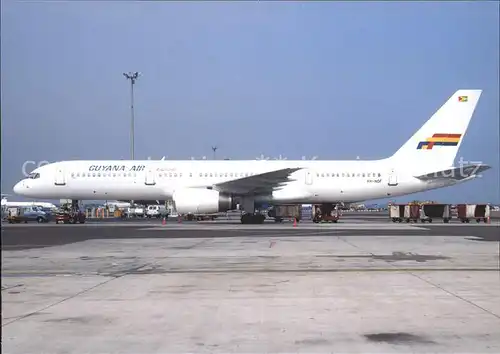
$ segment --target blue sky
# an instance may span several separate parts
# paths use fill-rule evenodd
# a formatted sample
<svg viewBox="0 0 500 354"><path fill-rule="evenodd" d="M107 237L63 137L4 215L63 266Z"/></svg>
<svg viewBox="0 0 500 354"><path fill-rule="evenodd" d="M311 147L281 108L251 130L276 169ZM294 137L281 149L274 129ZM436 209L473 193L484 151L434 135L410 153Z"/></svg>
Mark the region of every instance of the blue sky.
<svg viewBox="0 0 500 354"><path fill-rule="evenodd" d="M136 158L169 156L172 160L212 155L211 145L219 145L218 156L251 160L260 155L293 159L316 156L322 159L382 158L392 154L459 88L482 88L484 92L459 153L464 160L481 161L494 166L481 179L459 186L405 198L430 198L450 202L467 200L499 202L499 5L495 2L409 2L403 3L379 2L289 2L216 2L23 2L3 0L2 5L2 167L2 193L11 193L13 184L22 177L22 166L25 161L54 161L68 159L116 159L129 157L129 85L121 73L125 71L139 71L143 73L136 86Z"/></svg>

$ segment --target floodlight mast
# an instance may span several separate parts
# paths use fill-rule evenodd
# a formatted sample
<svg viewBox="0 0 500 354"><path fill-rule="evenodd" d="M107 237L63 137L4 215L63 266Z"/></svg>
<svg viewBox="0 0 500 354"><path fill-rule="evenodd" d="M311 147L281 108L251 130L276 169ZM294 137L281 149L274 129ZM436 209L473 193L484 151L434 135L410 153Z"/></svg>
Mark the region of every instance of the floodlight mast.
<svg viewBox="0 0 500 354"><path fill-rule="evenodd" d="M131 159L135 161L135 127L134 100L134 87L135 83L140 75L142 75L138 72L130 72L128 73L123 73L127 80L130 80L131 86L131 133L130 131L131 139ZM134 200L130 200L130 206L133 207L134 205ZM130 213L128 213L130 218L131 217Z"/></svg>
<svg viewBox="0 0 500 354"><path fill-rule="evenodd" d="M141 74L142 73L136 72L130 72L128 73L123 73L127 80L130 80L131 86L131 133L130 131L131 137L131 159L135 161L135 124L134 101L134 86L138 78Z"/></svg>

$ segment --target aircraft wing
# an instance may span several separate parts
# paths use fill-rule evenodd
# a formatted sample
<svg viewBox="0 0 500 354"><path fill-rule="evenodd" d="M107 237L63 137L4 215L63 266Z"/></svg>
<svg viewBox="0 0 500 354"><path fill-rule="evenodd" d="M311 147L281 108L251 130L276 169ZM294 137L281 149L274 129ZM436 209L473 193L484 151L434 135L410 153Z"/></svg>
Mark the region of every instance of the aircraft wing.
<svg viewBox="0 0 500 354"><path fill-rule="evenodd" d="M471 164L462 166L434 172L418 176L414 176L423 181L439 180L446 179L452 179L458 181L475 176L482 172L491 168L492 167L484 164Z"/></svg>
<svg viewBox="0 0 500 354"><path fill-rule="evenodd" d="M289 178L292 173L302 169L300 168L287 168L241 178L216 184L212 187L217 191L230 193L238 195L258 194L269 193L280 188L282 186L292 180Z"/></svg>

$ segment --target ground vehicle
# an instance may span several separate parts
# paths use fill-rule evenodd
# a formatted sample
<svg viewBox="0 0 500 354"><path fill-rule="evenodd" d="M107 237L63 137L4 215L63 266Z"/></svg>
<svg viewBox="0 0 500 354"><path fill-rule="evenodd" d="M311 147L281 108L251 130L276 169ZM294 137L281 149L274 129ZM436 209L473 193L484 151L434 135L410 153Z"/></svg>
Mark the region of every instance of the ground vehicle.
<svg viewBox="0 0 500 354"><path fill-rule="evenodd" d="M86 214L79 210L70 211L72 210L61 210L57 212L55 216L55 220L56 224L63 223L68 223L72 224L81 223L81 224L85 223L86 219Z"/></svg>
<svg viewBox="0 0 500 354"><path fill-rule="evenodd" d="M145 217L145 208L141 207L129 207L127 210L127 216L132 217Z"/></svg>
<svg viewBox="0 0 500 354"><path fill-rule="evenodd" d="M302 218L302 205L277 205L268 211L268 216L275 219L275 222L281 222L285 219L295 219L298 223Z"/></svg>
<svg viewBox="0 0 500 354"><path fill-rule="evenodd" d="M490 214L490 206L487 204L458 204L457 209L458 219L463 223L469 223L471 219L476 219L477 224L482 221L485 222L489 222Z"/></svg>
<svg viewBox="0 0 500 354"><path fill-rule="evenodd" d="M323 204L319 205L313 205L312 212L313 210L313 222L317 223L324 222L330 222L337 223L341 215L340 206L336 204Z"/></svg>
<svg viewBox="0 0 500 354"><path fill-rule="evenodd" d="M433 218L443 218L444 223L448 223L451 219L451 209L450 205L446 204L422 204L420 211L420 218L421 222L427 222L432 223Z"/></svg>
<svg viewBox="0 0 500 354"><path fill-rule="evenodd" d="M389 207L390 217L393 222L399 222L406 221L407 223L411 221L416 222L421 221L422 223L427 222L432 223L434 218L442 218L445 223L448 223L451 219L451 207L447 204L428 204L411 203L407 204L394 204Z"/></svg>
<svg viewBox="0 0 500 354"><path fill-rule="evenodd" d="M155 217L158 218L162 217L166 217L168 214L166 207L163 205L150 205L147 207L146 216L149 218Z"/></svg>
<svg viewBox="0 0 500 354"><path fill-rule="evenodd" d="M394 204L390 205L389 210L390 217L393 222L402 222L405 218L405 216L406 210L408 206L403 204Z"/></svg>
<svg viewBox="0 0 500 354"><path fill-rule="evenodd" d="M45 212L41 210L41 208L34 206L27 206L25 207L12 207L8 208L8 214L7 219L9 223L18 223L22 222L26 223L29 221L36 221L39 223L45 223L49 221L49 218Z"/></svg>
<svg viewBox="0 0 500 354"><path fill-rule="evenodd" d="M218 217L218 214L194 214L190 213L184 216L184 218L185 220L192 221L196 219L197 221L201 221L214 220Z"/></svg>
<svg viewBox="0 0 500 354"><path fill-rule="evenodd" d="M72 223L74 224L79 223L83 224L86 220L86 214L82 211L81 211L77 205L65 204L55 213L55 220L56 224L63 223Z"/></svg>

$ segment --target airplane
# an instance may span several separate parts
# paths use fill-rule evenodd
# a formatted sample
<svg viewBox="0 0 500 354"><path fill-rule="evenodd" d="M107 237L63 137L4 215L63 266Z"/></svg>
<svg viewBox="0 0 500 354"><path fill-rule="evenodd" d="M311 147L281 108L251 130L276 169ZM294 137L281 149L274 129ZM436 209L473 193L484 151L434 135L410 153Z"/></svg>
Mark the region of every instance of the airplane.
<svg viewBox="0 0 500 354"><path fill-rule="evenodd" d="M54 204L46 202L42 202L34 201L28 202L12 201L8 201L7 198L2 197L1 202L1 207L16 207L33 206L37 206L43 208L54 210L58 208Z"/></svg>
<svg viewBox="0 0 500 354"><path fill-rule="evenodd" d="M131 203L126 201L116 200L114 201L106 201L104 205L113 206L116 208L127 208L131 207Z"/></svg>
<svg viewBox="0 0 500 354"><path fill-rule="evenodd" d="M241 223L264 223L265 216L254 211L257 203L267 203L272 205L292 204L349 203L395 197L450 186L472 180L491 167L484 164L470 164L463 166L454 166L454 161L483 90L462 89L455 92L428 120L419 130L390 157L374 160L307 161L303 160L205 160L201 161L185 160L174 161L130 160L80 160L56 162L36 168L27 178L20 181L14 186L14 192L21 196L53 199L60 198L88 200L172 200L178 214L205 214L235 210L238 203L242 212Z"/></svg>

